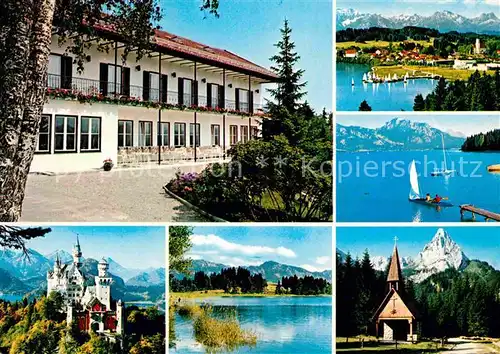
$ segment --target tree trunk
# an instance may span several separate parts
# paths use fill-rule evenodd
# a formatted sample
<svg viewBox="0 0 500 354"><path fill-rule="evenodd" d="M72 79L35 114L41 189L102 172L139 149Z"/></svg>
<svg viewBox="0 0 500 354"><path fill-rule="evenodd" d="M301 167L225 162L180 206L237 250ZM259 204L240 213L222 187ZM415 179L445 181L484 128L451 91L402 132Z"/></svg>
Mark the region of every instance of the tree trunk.
<svg viewBox="0 0 500 354"><path fill-rule="evenodd" d="M2 0L0 7L0 83L0 151L0 221L14 222L20 219L25 187L31 162L33 158L41 114L44 104L48 62L50 51L52 24L55 0Z"/></svg>

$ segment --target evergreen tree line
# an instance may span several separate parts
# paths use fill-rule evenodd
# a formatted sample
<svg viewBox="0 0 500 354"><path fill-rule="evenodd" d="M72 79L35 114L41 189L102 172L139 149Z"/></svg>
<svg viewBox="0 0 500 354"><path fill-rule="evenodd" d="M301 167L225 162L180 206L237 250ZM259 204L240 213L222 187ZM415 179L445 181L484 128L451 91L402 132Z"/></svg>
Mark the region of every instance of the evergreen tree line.
<svg viewBox="0 0 500 354"><path fill-rule="evenodd" d="M321 278L316 278L312 276L305 276L300 278L295 275L291 277L282 277L281 281L278 281L275 293L278 294L310 295L331 294L332 290L331 284L325 279Z"/></svg>
<svg viewBox="0 0 500 354"><path fill-rule="evenodd" d="M263 293L267 285L267 281L263 278L262 274L251 274L248 269L241 267L233 267L223 269L217 273L206 274L204 271L197 271L192 279L185 277L181 280L177 279L173 276L170 277L170 289L174 292L182 292L204 290L223 290L227 293Z"/></svg>
<svg viewBox="0 0 500 354"><path fill-rule="evenodd" d="M479 151L496 150L500 150L500 129L496 129L491 131L490 131L485 134L481 133L467 137L461 148L462 151Z"/></svg>
<svg viewBox="0 0 500 354"><path fill-rule="evenodd" d="M466 269L459 271L452 269L436 274L417 284L405 277L404 288L400 292L406 302L411 302L418 312L418 317L422 324L422 336L430 338L460 336L500 336L500 323L497 317L500 312L500 271L496 271L485 262L473 261ZM388 271L375 271L366 250L362 259L353 260L350 253L343 259L337 254L337 307L336 313L337 321L343 325L337 327L338 336L353 336L361 334L375 335L375 323L372 317L389 290L386 280ZM410 269L404 272L411 273Z"/></svg>
<svg viewBox="0 0 500 354"><path fill-rule="evenodd" d="M444 78L440 78L438 83L433 91L424 98L421 94L417 95L414 100L413 111L496 111L500 110L500 74L498 69L493 76L485 73L482 76L477 70L466 80L458 80L447 82Z"/></svg>

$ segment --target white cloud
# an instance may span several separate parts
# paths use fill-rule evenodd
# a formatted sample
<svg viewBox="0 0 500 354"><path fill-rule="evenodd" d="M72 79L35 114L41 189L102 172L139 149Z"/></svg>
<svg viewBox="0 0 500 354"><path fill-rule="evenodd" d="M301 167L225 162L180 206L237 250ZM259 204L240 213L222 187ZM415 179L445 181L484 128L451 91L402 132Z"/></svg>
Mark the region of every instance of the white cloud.
<svg viewBox="0 0 500 354"><path fill-rule="evenodd" d="M207 235L191 235L191 242L196 246L208 246L216 248L223 251L241 254L248 256L267 255L275 255L290 258L295 258L296 256L295 252L290 249L283 247L271 248L273 247L247 245L239 244L227 241L216 235L211 234Z"/></svg>
<svg viewBox="0 0 500 354"><path fill-rule="evenodd" d="M500 0L484 0L484 3L488 5L496 6L500 6Z"/></svg>
<svg viewBox="0 0 500 354"><path fill-rule="evenodd" d="M187 254L187 257L192 259L193 260L200 260L204 258L201 255L197 254Z"/></svg>
<svg viewBox="0 0 500 354"><path fill-rule="evenodd" d="M315 263L321 265L325 265L331 263L331 258L328 256L319 256L321 257L317 257Z"/></svg>

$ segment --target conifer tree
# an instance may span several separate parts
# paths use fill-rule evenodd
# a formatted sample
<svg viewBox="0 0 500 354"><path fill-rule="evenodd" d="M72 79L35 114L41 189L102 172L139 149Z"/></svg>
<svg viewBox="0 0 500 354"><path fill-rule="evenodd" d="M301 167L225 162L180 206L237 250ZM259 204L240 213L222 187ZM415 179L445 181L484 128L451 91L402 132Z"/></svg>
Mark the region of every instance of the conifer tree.
<svg viewBox="0 0 500 354"><path fill-rule="evenodd" d="M366 100L363 100L360 105L358 111L372 111L371 105L370 107Z"/></svg>

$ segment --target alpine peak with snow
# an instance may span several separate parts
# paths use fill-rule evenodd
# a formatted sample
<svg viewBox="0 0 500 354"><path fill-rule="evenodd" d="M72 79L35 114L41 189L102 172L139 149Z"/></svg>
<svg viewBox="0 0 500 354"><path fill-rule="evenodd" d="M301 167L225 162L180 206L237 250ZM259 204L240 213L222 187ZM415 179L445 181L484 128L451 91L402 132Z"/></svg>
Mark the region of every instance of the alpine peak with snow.
<svg viewBox="0 0 500 354"><path fill-rule="evenodd" d="M429 16L423 16L416 14L403 14L395 16L385 16L381 14L366 13L362 13L354 9L338 8L336 14L336 30L342 30L347 28L364 29L372 27L395 28L402 28L408 26L416 26L436 29L442 32L458 31L459 32L471 32L489 34L495 34L500 33L500 19L492 12L482 14L476 17L469 18L450 11L437 11L433 14Z"/></svg>
<svg viewBox="0 0 500 354"><path fill-rule="evenodd" d="M437 231L431 242L429 242L419 254L415 260L414 265L415 274L411 277L413 281L420 282L432 275L443 271L449 268L454 268L458 270L464 269L470 261L463 252L458 244L452 240L450 236L444 229L440 228Z"/></svg>
<svg viewBox="0 0 500 354"><path fill-rule="evenodd" d="M430 242L426 244L421 252L414 258L409 256L400 258L401 266L405 274L412 274L408 277L416 283L420 283L432 275L436 274L451 268L458 270L462 270L466 268L470 261L455 241L453 241L448 232L440 227ZM371 256L371 262L374 268L379 271L386 271L391 257L381 256Z"/></svg>

